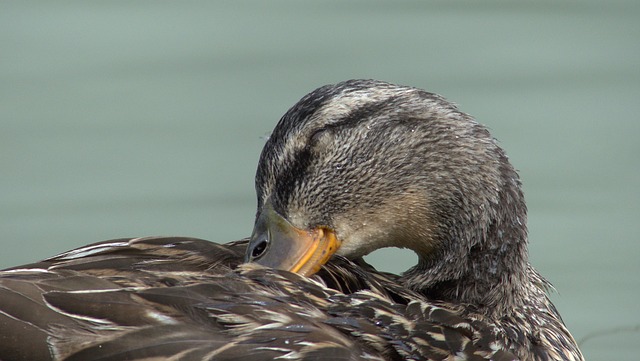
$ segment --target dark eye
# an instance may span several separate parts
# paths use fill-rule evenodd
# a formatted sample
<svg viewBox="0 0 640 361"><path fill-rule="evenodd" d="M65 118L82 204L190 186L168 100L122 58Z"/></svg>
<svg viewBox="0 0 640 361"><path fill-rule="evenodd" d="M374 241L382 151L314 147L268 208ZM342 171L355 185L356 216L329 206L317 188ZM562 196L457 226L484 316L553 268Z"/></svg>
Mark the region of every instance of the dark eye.
<svg viewBox="0 0 640 361"><path fill-rule="evenodd" d="M261 257L265 252L269 243L265 240L263 240L255 245L251 251L251 259L253 260Z"/></svg>

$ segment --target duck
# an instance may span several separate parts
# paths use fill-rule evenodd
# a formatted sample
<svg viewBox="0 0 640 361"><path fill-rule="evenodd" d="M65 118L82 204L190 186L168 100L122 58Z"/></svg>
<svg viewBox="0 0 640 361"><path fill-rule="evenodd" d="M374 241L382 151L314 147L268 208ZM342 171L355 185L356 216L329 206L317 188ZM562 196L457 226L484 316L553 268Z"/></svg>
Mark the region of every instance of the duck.
<svg viewBox="0 0 640 361"><path fill-rule="evenodd" d="M320 360L584 360L581 352L547 294L552 286L528 263L527 208L519 175L487 128L442 97L417 88L373 80L350 80L318 88L305 96L284 114L267 140L259 159L255 180L257 207L253 231L248 238L224 244L186 237L150 237L117 239L90 244L35 263L0 270L0 360ZM385 247L409 248L418 255L418 263L400 275L378 271L362 259L366 254Z"/></svg>

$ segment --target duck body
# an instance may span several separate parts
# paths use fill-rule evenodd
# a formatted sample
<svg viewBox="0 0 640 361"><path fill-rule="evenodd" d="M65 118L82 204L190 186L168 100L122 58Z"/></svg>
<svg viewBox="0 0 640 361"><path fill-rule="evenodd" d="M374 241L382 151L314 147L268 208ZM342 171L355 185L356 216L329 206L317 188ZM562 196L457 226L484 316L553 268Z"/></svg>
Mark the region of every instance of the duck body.
<svg viewBox="0 0 640 361"><path fill-rule="evenodd" d="M400 286L392 275L385 275L338 257L311 279L293 273L242 263L247 240L221 245L199 239L179 237L148 237L133 239L119 239L85 246L36 263L0 271L0 360L269 360L278 358L311 360L331 358L339 360L438 360L454 353L470 359L514 360L515 356L503 350L495 335L495 326L480 320L464 319L460 308L429 302L419 295Z"/></svg>
<svg viewBox="0 0 640 361"><path fill-rule="evenodd" d="M397 360L584 360L579 348L546 293L550 285L528 262L527 211L519 177L505 153L485 127L440 96L419 89L372 80L352 80L319 88L302 98L281 119L263 148L256 175L257 210L253 233L248 239L221 245L191 238L159 237L114 240L82 247L37 263L0 271L0 360L263 360L276 359ZM409 248L418 255L418 263L399 276L378 272L361 260L364 255L383 247Z"/></svg>
<svg viewBox="0 0 640 361"><path fill-rule="evenodd" d="M222 283L218 278L233 267L242 250L233 246L224 247L195 239L179 238L148 238L144 239L120 239L88 245L33 264L0 271L0 360L133 360L148 357L167 357L199 347L203 341L211 345L222 345L226 337L210 338L194 317L187 317L188 299L195 303L206 295L205 287L230 285L223 293L237 292L241 283ZM193 287L199 290L190 292Z"/></svg>

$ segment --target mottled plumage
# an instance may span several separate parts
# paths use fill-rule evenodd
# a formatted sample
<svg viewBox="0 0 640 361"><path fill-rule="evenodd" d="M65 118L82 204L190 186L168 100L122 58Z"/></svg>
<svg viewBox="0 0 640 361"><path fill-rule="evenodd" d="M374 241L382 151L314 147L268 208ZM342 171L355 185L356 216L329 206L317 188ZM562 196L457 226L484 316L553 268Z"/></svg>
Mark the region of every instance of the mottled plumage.
<svg viewBox="0 0 640 361"><path fill-rule="evenodd" d="M545 293L549 285L528 262L526 219L527 211L519 177L506 155L485 127L440 96L419 89L370 80L354 80L319 88L304 97L283 116L261 154L256 179L259 216L265 207L285 220L295 229L306 230L324 229L342 241L337 253L353 260L382 247L402 247L414 250L420 261L399 278L399 283L431 299L463 306L470 318L475 314L495 323L508 348L521 358L528 360L566 359L582 360L581 352ZM248 255L257 262L278 240L265 241L264 234L254 233Z"/></svg>
<svg viewBox="0 0 640 361"><path fill-rule="evenodd" d="M496 350L493 326L479 321L470 321L461 317L460 309L427 302L420 296L401 287L387 276L363 269L339 256L311 280L290 272L268 269L250 264L240 266L247 241L219 245L200 239L172 237L149 237L136 239L121 239L94 244L36 263L0 272L0 360L138 360L161 359L184 360L229 360L314 359L359 360L443 359L453 352L480 359L490 356L502 360L515 359L509 353Z"/></svg>
<svg viewBox="0 0 640 361"><path fill-rule="evenodd" d="M369 80L354 80L319 88L301 99L278 123L261 154L255 181L258 199L256 227L250 239L223 245L187 238L156 237L108 241L73 250L41 262L0 272L0 360L140 360L144 359L199 360L333 359L340 360L582 360L581 352L545 293L549 285L528 263L526 209L518 175L486 128L439 96L418 89ZM311 278L242 261L266 263L277 261L282 250L305 246L306 238L328 240L319 250L337 254ZM360 258L369 252L388 246L410 248L418 254L419 263L400 276L377 272ZM307 268L302 274L313 274L326 259L302 254L301 262L317 262L317 268Z"/></svg>

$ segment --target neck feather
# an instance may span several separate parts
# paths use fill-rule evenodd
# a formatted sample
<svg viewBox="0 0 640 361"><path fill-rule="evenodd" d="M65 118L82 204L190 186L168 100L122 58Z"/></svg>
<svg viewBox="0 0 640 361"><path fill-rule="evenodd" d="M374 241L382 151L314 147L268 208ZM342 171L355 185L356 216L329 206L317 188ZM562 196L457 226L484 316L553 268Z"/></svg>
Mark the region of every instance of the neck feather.
<svg viewBox="0 0 640 361"><path fill-rule="evenodd" d="M493 187L485 187L480 190L471 188L453 199L460 199L443 208L436 216L441 226L436 237L440 247L429 254L419 254L419 263L402 276L407 286L432 298L450 302L472 305L483 313L503 313L528 301L529 289L533 287L531 271L528 262L526 217L526 206L517 174L502 154L503 160L497 172L500 185Z"/></svg>

